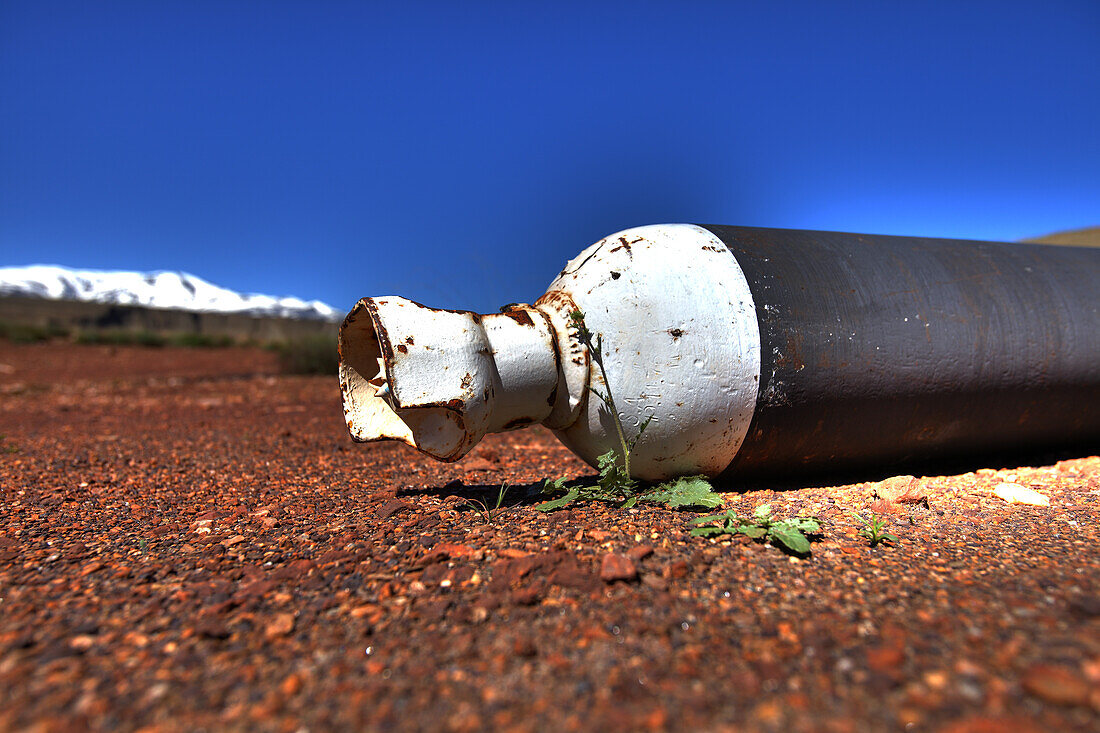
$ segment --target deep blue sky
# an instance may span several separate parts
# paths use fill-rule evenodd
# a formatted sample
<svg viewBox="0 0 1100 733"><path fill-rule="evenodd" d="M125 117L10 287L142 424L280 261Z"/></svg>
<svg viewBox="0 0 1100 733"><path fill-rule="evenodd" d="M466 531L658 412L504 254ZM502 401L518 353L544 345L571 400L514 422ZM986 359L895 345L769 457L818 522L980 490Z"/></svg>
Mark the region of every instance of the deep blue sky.
<svg viewBox="0 0 1100 733"><path fill-rule="evenodd" d="M345 310L361 295L400 294L438 306L485 309L538 296L568 258L603 235L636 224L676 221L1002 239L1100 223L1100 2L734 2L524 3L56 2L0 0L0 265L51 263L87 268L182 269L237 290L323 299Z"/></svg>

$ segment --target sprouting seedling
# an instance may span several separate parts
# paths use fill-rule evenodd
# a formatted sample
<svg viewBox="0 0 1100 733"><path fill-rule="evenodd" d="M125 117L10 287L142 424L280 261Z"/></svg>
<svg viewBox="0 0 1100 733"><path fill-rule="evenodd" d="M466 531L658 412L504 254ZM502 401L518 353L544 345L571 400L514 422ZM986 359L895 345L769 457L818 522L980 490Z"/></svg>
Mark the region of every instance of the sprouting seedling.
<svg viewBox="0 0 1100 733"><path fill-rule="evenodd" d="M751 517L739 517L733 509L724 513L696 518L690 522L694 527L690 531L691 535L706 537L721 535L743 534L753 539L765 539L797 555L807 555L811 549L809 540L806 535L820 533L820 523L815 517L797 517L780 520L774 519L771 514L772 510L770 504L764 504L757 507Z"/></svg>
<svg viewBox="0 0 1100 733"><path fill-rule="evenodd" d="M584 344L592 358L599 368L606 390L602 392L590 384L588 389L604 403L611 415L620 443L624 474L628 481L632 481L630 469L630 453L653 418L652 414L641 423L636 434L629 442L626 438L620 414L615 403L603 359L603 334L593 334L586 325L583 312L578 309L570 313L570 326L575 329L579 340Z"/></svg>
<svg viewBox="0 0 1100 733"><path fill-rule="evenodd" d="M487 524L491 521L494 515L499 511L503 504L509 487L507 483L502 483L497 495L495 502L491 509L486 503L480 500L471 498L466 499L465 506L480 510L484 517Z"/></svg>
<svg viewBox="0 0 1100 733"><path fill-rule="evenodd" d="M899 543L900 539L895 535L884 531L886 524L885 520L871 513L868 520L857 514L852 515L865 526L859 531L859 535L869 540L870 546L874 547L883 542Z"/></svg>
<svg viewBox="0 0 1100 733"><path fill-rule="evenodd" d="M537 506L539 511L552 511L563 507L577 500L590 500L614 503L625 508L633 506L639 501L665 503L673 507L697 507L714 508L721 505L723 498L713 490L707 478L700 476L685 477L639 491L638 482L631 474L630 455L654 416L649 416L641 423L632 438L628 439L610 385L603 359L604 340L602 334L593 334L586 325L583 312L577 310L570 313L570 324L600 370L605 387L604 392L591 385L587 388L600 399L611 415L619 442L619 454L613 449L597 457L598 478L595 486L566 488L564 478L544 481L542 493L555 494L564 490L566 494Z"/></svg>

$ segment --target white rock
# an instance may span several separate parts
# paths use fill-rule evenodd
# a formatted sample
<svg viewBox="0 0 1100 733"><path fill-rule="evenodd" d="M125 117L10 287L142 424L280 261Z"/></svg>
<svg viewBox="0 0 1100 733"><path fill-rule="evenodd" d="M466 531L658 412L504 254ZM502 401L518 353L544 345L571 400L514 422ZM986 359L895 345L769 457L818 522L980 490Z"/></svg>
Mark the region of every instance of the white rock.
<svg viewBox="0 0 1100 733"><path fill-rule="evenodd" d="M1037 506L1050 506L1050 499L1034 490L1015 483L1001 483L994 489L993 494L1010 503L1015 503L1032 505Z"/></svg>

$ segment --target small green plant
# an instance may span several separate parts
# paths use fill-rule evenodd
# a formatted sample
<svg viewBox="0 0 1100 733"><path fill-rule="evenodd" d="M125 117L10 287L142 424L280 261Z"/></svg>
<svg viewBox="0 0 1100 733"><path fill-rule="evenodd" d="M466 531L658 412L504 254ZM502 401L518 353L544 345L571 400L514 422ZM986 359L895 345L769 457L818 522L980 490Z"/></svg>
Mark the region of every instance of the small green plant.
<svg viewBox="0 0 1100 733"><path fill-rule="evenodd" d="M619 450L612 449L597 458L598 479L596 485L567 487L565 478L544 481L542 493L552 495L565 491L562 496L536 506L537 510L547 512L560 509L576 501L598 501L615 504L627 509L640 501L665 503L674 508L687 507L714 508L721 505L723 499L703 476L692 476L651 487L644 487L631 475L630 456L640 438L653 419L652 414L640 424L635 435L628 440L610 386L603 359L604 343L602 334L593 334L586 325L583 312L578 310L570 313L570 324L600 370L606 390L602 392L589 384L588 390L599 398L612 417L619 443Z"/></svg>
<svg viewBox="0 0 1100 733"><path fill-rule="evenodd" d="M764 539L778 545L797 555L807 555L811 549L807 534L816 534L820 532L820 524L815 517L801 517L779 520L773 519L771 505L765 504L757 507L751 517L739 517L733 509L724 513L696 518L689 523L696 526L689 531L691 535L706 537L725 535L743 534L753 539Z"/></svg>
<svg viewBox="0 0 1100 733"><path fill-rule="evenodd" d="M480 500L469 498L464 505L474 509L480 510L484 516L487 524L491 521L495 514L499 512L504 502L509 486L503 482L498 492L495 503L491 509L486 503Z"/></svg>
<svg viewBox="0 0 1100 733"><path fill-rule="evenodd" d="M886 521L872 513L871 513L868 520L857 514L852 515L865 526L859 532L860 536L867 538L872 548L883 542L899 543L900 539L895 535L885 531Z"/></svg>

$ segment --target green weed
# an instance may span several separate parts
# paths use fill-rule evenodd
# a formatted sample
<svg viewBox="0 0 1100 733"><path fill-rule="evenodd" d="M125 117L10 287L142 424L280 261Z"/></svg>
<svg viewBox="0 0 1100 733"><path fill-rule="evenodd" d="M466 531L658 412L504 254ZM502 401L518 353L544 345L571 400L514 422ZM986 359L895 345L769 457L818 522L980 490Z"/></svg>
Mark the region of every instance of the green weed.
<svg viewBox="0 0 1100 733"><path fill-rule="evenodd" d="M696 526L689 533L695 536L709 537L723 535L743 534L753 539L770 541L774 545L780 545L787 550L797 555L805 555L811 552L810 542L806 534L818 534L821 528L818 519L811 517L801 517L779 520L773 519L771 505L765 504L757 507L751 517L739 517L733 509L724 513L696 518L689 523Z"/></svg>
<svg viewBox="0 0 1100 733"><path fill-rule="evenodd" d="M864 526L859 532L860 536L867 538L872 548L883 542L899 543L900 539L895 535L885 531L886 521L871 513L868 520L859 515L853 514L854 517L861 522Z"/></svg>
<svg viewBox="0 0 1100 733"><path fill-rule="evenodd" d="M490 523L494 517L499 511L503 505L509 486L505 483L500 486L496 499L492 509L483 501L477 499L469 498L465 500L465 506L481 511L485 519L486 524Z"/></svg>

